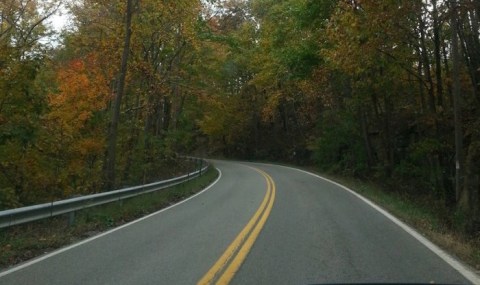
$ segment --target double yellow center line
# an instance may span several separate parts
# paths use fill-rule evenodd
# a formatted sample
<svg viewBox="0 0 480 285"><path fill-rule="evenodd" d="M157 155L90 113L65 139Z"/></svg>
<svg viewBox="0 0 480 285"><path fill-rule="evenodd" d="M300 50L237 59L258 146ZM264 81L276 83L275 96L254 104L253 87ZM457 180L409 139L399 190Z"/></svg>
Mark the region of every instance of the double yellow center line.
<svg viewBox="0 0 480 285"><path fill-rule="evenodd" d="M268 174L261 170L253 167L252 168L264 177L267 183L267 191L263 200L260 206L244 228L227 248L223 254L204 276L200 280L197 284L201 285L214 283L217 284L228 284L232 279L245 259L258 236L264 226L273 206L275 195L275 185L273 180Z"/></svg>

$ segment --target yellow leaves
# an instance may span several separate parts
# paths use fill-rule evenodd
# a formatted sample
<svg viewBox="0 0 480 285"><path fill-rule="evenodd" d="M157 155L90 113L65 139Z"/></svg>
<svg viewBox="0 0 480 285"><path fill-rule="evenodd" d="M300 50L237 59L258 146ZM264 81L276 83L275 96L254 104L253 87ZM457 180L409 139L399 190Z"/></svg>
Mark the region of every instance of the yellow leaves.
<svg viewBox="0 0 480 285"><path fill-rule="evenodd" d="M408 19L407 14L413 12L406 8L398 5L395 2L367 0L369 1L362 1L361 9L354 9L345 3L341 2L329 22L326 35L331 47L322 50L322 54L327 58L329 64L350 74L360 74L378 65L386 57L381 51L386 51L390 53L396 52L395 47L403 46L409 34L403 34L399 29L393 28L399 25L408 26Z"/></svg>
<svg viewBox="0 0 480 285"><path fill-rule="evenodd" d="M204 116L199 122L200 127L204 133L210 136L221 136L225 129L224 130L225 125L228 120L227 116L232 113L227 111L227 105L220 101L220 98L214 99L216 98L210 98L205 100L205 104L208 106L208 112Z"/></svg>
<svg viewBox="0 0 480 285"><path fill-rule="evenodd" d="M102 153L104 145L104 141L103 139L98 137L93 137L95 138L85 138L81 139L77 142L76 147L79 153L84 156L91 154L98 154L98 155Z"/></svg>
<svg viewBox="0 0 480 285"><path fill-rule="evenodd" d="M184 0L166 1L144 0L140 6L142 8L141 13L137 14L133 22L134 37L133 44L151 41L155 44L160 44L164 46L171 44L178 45L180 39L184 40L189 43L195 45L195 28L200 10L201 6L199 1Z"/></svg>
<svg viewBox="0 0 480 285"><path fill-rule="evenodd" d="M251 106L246 106L242 98L233 96L231 97L226 97L214 96L205 100L204 104L205 112L203 119L199 120L198 124L202 132L214 139L220 140L229 143L233 143L238 139L242 137L249 128L249 112L251 112Z"/></svg>
<svg viewBox="0 0 480 285"><path fill-rule="evenodd" d="M275 114L277 110L283 95L281 90L275 90L270 94L264 107L262 111L262 117L264 121L271 121L275 116Z"/></svg>

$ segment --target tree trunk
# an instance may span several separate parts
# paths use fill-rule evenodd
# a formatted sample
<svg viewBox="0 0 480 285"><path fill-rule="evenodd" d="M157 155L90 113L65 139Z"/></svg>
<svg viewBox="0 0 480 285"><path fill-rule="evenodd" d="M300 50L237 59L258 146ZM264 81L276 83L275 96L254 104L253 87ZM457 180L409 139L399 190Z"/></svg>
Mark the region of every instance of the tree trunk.
<svg viewBox="0 0 480 285"><path fill-rule="evenodd" d="M480 166L480 142L477 137L475 142L471 143L468 149L468 153L466 158L464 194L460 197L459 206L469 215L469 222L466 231L469 233L476 233L480 228L480 215L479 211L480 203L479 197L480 187L479 181L480 175L479 176Z"/></svg>
<svg viewBox="0 0 480 285"><path fill-rule="evenodd" d="M383 120L384 124L385 148L386 156L387 160L386 161L386 172L387 178L390 178L393 172L394 167L395 163L394 146L392 133L391 126L391 118L393 111L393 105L389 96L384 91L383 96L385 108L384 116Z"/></svg>
<svg viewBox="0 0 480 285"><path fill-rule="evenodd" d="M424 20L421 15L419 15L420 27L420 36L421 56L425 73L425 76L428 83L429 106L430 112L435 115L436 111L436 108L434 90L434 85L433 80L431 74L430 65L430 61L428 55L425 39L425 31L426 29Z"/></svg>
<svg viewBox="0 0 480 285"><path fill-rule="evenodd" d="M120 115L120 109L125 87L125 80L127 71L131 36L131 22L133 11L133 0L127 0L127 4L125 28L125 34L123 52L122 56L120 72L116 87L116 93L114 98L112 119L107 138L107 154L106 161L105 188L109 190L113 189L115 186L115 179L116 149L118 130L118 126Z"/></svg>
<svg viewBox="0 0 480 285"><path fill-rule="evenodd" d="M373 165L374 161L372 149L369 135L367 117L365 112L363 106L359 108L359 114L361 122L362 134L363 139L364 141L364 145L367 155L367 167L369 171Z"/></svg>
<svg viewBox="0 0 480 285"><path fill-rule="evenodd" d="M456 0L453 0L451 5L452 13L451 19L452 37L452 71L453 87L454 109L454 121L455 143L455 167L456 171L455 178L455 182L456 200L458 202L463 194L462 188L463 178L464 158L463 153L463 136L461 120L461 102L460 93L461 91L459 74L460 66L458 39L458 30L457 15Z"/></svg>
<svg viewBox="0 0 480 285"><path fill-rule="evenodd" d="M448 54L446 45L444 45L443 48L443 60L445 68L445 73L447 74L451 74L450 70L447 56ZM452 107L453 107L454 103L453 102L452 85L450 79L447 83L448 97L449 106Z"/></svg>
<svg viewBox="0 0 480 285"><path fill-rule="evenodd" d="M425 114L426 112L426 102L424 92L424 85L421 79L418 81L419 85L419 91L421 107L422 114ZM421 57L421 53L420 48L417 48L418 57L419 62L417 68L417 72L420 79L422 76L423 66Z"/></svg>
<svg viewBox="0 0 480 285"><path fill-rule="evenodd" d="M432 0L433 10L433 24L434 40L435 70L437 89L437 105L443 108L443 86L441 69L442 69L441 65L440 38L440 29L438 21L438 17L437 0Z"/></svg>

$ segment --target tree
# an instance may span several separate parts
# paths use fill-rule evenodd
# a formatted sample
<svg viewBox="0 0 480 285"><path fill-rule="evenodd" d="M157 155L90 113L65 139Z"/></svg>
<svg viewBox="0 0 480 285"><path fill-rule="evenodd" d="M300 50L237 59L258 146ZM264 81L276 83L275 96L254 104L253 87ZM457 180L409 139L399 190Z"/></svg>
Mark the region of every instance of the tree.
<svg viewBox="0 0 480 285"><path fill-rule="evenodd" d="M125 15L125 33L122 57L120 71L117 81L115 91L115 95L113 103L113 110L111 123L107 138L107 144L106 165L105 169L106 175L106 189L112 189L115 187L115 167L116 157L117 137L118 127L120 116L120 109L125 87L125 80L127 72L128 62L130 51L130 41L132 32L131 25L134 6L133 0L127 0L127 5Z"/></svg>
<svg viewBox="0 0 480 285"><path fill-rule="evenodd" d="M57 4L53 1L40 2L28 0L7 0L0 3L0 155L1 159L0 164L0 208L15 206L33 200L32 193L29 189L41 171L37 166L40 154L36 148L36 144L40 127L39 122L46 106L47 85L37 81L43 71L44 64L47 59L48 48L41 40L46 38L50 32L44 22L54 13Z"/></svg>
<svg viewBox="0 0 480 285"><path fill-rule="evenodd" d="M75 194L92 192L100 188L102 179L101 172L101 164L105 141L104 127L105 121L100 114L105 111L110 98L108 81L98 63L98 58L93 54L82 60L71 60L58 68L56 79L58 83L57 90L48 96L49 110L42 123L48 135L44 133L41 137L39 145L50 164L54 166L51 175L49 188L57 190L60 197L68 197Z"/></svg>

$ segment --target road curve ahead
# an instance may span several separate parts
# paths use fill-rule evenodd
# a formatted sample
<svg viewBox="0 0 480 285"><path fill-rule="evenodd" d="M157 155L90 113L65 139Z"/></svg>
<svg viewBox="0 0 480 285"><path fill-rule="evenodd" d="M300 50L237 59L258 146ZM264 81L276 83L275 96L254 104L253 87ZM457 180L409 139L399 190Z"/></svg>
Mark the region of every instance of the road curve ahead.
<svg viewBox="0 0 480 285"><path fill-rule="evenodd" d="M185 202L109 232L0 273L0 284L207 284L212 283L229 284L307 284L389 282L420 283L480 284L479 277L442 252L435 252L435 247L400 223L394 221L365 201L340 186L299 170L273 165L214 161L222 174L219 180L207 190Z"/></svg>

